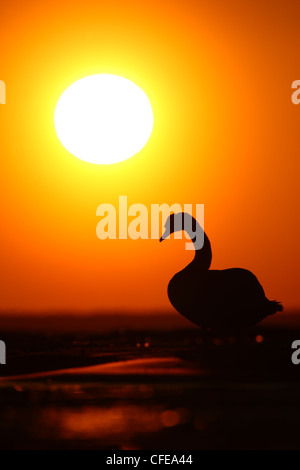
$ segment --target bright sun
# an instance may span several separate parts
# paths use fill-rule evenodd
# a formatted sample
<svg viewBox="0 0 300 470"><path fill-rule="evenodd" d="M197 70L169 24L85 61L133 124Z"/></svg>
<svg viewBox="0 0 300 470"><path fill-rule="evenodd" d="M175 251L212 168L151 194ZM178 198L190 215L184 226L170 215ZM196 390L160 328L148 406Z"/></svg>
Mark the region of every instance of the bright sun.
<svg viewBox="0 0 300 470"><path fill-rule="evenodd" d="M136 85L132 82L119 76L103 74L86 77L77 81L67 88L61 96L56 106L54 120L57 134L64 147L75 156L82 160L97 164L109 164L119 162L129 158L141 150L149 139L153 124L153 116L150 103L145 93Z"/></svg>

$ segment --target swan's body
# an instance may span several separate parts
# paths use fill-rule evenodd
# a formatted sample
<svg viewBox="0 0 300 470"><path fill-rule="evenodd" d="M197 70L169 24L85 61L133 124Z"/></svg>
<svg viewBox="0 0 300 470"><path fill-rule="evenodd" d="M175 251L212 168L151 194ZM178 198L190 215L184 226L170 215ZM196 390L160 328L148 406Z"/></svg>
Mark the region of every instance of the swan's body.
<svg viewBox="0 0 300 470"><path fill-rule="evenodd" d="M280 303L268 300L261 285L254 274L248 270L239 268L220 270L209 270L212 256L210 242L204 233L204 245L200 250L196 250L194 260L181 271L174 275L168 286L168 296L172 304L177 311L194 323L205 328L224 331L236 331L255 324L270 315L282 310ZM174 218L182 218L183 214L171 215L166 225L173 228L168 228L161 240L174 231ZM198 230L202 230L194 218L192 223L197 224ZM184 217L192 217L185 214ZM195 231L191 236L195 236Z"/></svg>

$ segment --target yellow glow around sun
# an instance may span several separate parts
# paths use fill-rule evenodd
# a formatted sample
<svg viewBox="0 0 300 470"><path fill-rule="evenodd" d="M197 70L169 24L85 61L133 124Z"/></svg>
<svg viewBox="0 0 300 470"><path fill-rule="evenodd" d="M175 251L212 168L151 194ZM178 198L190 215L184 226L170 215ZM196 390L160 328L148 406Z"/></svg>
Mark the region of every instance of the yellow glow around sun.
<svg viewBox="0 0 300 470"><path fill-rule="evenodd" d="M103 74L86 77L77 81L67 88L60 98L56 106L54 118L55 126L58 137L65 148L75 156L82 160L97 164L109 164L119 162L129 158L138 152L144 147L150 136L153 124L153 116L150 103L145 93L136 85L132 82L119 76Z"/></svg>

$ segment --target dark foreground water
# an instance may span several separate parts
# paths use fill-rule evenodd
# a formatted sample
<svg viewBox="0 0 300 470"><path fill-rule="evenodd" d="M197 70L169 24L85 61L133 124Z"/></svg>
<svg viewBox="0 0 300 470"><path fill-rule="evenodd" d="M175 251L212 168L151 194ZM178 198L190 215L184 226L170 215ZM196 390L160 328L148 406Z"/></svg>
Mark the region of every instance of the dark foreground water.
<svg viewBox="0 0 300 470"><path fill-rule="evenodd" d="M153 324L109 328L101 327L63 332L63 328L55 328L51 331L34 331L20 326L4 331L1 337L7 344L7 365L0 365L0 449L217 449L238 448L287 449L300 448L299 428L300 416L300 367L291 363L291 341L300 338L300 330L296 323L283 325L267 323L248 332L241 337L217 337L213 335L205 342L200 330L185 323L168 330L168 322L158 326Z"/></svg>

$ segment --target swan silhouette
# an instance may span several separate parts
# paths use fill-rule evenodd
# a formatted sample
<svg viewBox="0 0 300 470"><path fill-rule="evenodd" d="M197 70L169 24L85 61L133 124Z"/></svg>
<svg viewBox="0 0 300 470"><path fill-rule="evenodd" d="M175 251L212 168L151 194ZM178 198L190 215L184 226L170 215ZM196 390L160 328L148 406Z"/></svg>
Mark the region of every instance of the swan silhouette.
<svg viewBox="0 0 300 470"><path fill-rule="evenodd" d="M188 233L195 246L196 237L200 234L205 238L202 248L195 251L195 256L192 262L181 271L175 274L168 286L168 296L171 303L177 311L195 324L207 329L218 331L237 332L244 328L254 325L266 317L282 310L282 306L279 302L268 300L261 285L254 274L248 270L240 268L235 268L220 270L210 270L212 255L210 241L198 222L190 215L186 213L178 213L169 215L165 225L165 231L159 241L162 241L175 231L184 230Z"/></svg>

